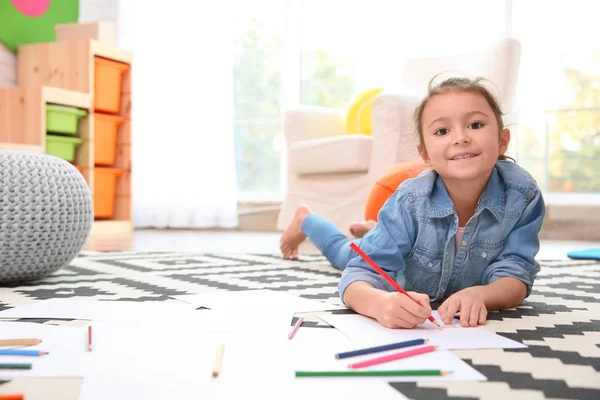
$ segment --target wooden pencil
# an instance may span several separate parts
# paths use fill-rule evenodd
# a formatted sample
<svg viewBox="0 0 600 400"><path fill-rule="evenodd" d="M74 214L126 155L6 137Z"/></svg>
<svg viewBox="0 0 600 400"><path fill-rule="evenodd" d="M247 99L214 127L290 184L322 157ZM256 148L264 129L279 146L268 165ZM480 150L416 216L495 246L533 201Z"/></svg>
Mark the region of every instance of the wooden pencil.
<svg viewBox="0 0 600 400"><path fill-rule="evenodd" d="M13 349L0 349L0 355L21 356L42 356L48 354L48 352L39 350L33 350Z"/></svg>
<svg viewBox="0 0 600 400"><path fill-rule="evenodd" d="M369 354L413 346L422 345L428 343L428 339L416 339L412 340L389 344L373 347L355 350L339 353L335 355L335 359L340 359L352 357Z"/></svg>
<svg viewBox="0 0 600 400"><path fill-rule="evenodd" d="M292 339L295 335L302 323L304 319L303 317L300 317L288 335L288 339Z"/></svg>
<svg viewBox="0 0 600 400"><path fill-rule="evenodd" d="M418 301L411 296L392 278L380 267L365 253L354 243L351 243L350 246L354 251L370 265L387 281L399 292L402 293L408 297L413 301L419 305ZM433 323L441 329L443 327L435 319L431 314L427 319Z"/></svg>
<svg viewBox="0 0 600 400"><path fill-rule="evenodd" d="M0 339L0 347L11 346L29 346L36 345L42 342L42 340L34 338L18 338L16 339Z"/></svg>
<svg viewBox="0 0 600 400"><path fill-rule="evenodd" d="M0 363L0 369L31 369L33 364L29 363Z"/></svg>
<svg viewBox="0 0 600 400"><path fill-rule="evenodd" d="M217 377L220 372L224 351L224 345L225 344L221 343L218 348L216 356L213 367L212 375L213 377Z"/></svg>
<svg viewBox="0 0 600 400"><path fill-rule="evenodd" d="M391 354L367 360L351 364L348 365L348 368L353 368L353 369L366 367L380 364L401 359L410 357L422 354L435 351L438 347L430 345L428 346L420 347L405 351Z"/></svg>
<svg viewBox="0 0 600 400"><path fill-rule="evenodd" d="M7 393L5 394L0 394L0 400L23 400L24 398L24 394L22 393Z"/></svg>
<svg viewBox="0 0 600 400"><path fill-rule="evenodd" d="M88 327L88 351L92 351L92 327L90 324Z"/></svg>
<svg viewBox="0 0 600 400"><path fill-rule="evenodd" d="M346 370L342 371L295 371L295 377L362 377L360 376L371 377L400 376L445 376L451 373L450 371L440 370L377 370L349 371Z"/></svg>

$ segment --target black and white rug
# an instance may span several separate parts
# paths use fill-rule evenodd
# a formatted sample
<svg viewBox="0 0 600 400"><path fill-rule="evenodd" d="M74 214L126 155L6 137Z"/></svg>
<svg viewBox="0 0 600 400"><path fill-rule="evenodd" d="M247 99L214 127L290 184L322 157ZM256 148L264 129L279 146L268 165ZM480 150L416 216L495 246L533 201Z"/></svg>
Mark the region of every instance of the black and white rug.
<svg viewBox="0 0 600 400"><path fill-rule="evenodd" d="M416 383L391 383L394 388L413 399L588 399L600 400L600 261L562 261L540 260L542 268L531 296L518 308L490 314L484 328L528 345L526 349L462 351L454 352L487 377L488 382ZM303 256L298 261L287 261L274 254L205 254L150 252L84 252L70 266L41 281L0 288L0 310L26 304L36 300L56 298L144 301L173 301L169 296L220 290L268 289L281 291L334 304L340 304L337 289L340 272L333 269L322 256ZM328 325L316 316L306 315L303 327L330 329ZM41 323L64 323L64 321L36 320Z"/></svg>

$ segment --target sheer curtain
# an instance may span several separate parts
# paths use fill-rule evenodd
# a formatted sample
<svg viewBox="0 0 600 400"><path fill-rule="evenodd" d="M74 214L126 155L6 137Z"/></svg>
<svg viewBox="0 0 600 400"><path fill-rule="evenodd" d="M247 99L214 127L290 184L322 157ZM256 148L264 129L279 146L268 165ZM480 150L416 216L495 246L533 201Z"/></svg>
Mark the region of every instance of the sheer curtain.
<svg viewBox="0 0 600 400"><path fill-rule="evenodd" d="M230 11L231 1L222 1L205 8L203 2L180 0L165 2L120 0L118 26L120 43L133 52L132 93L132 182L134 227L180 228L233 227L237 225L237 205L233 131L232 20Z"/></svg>

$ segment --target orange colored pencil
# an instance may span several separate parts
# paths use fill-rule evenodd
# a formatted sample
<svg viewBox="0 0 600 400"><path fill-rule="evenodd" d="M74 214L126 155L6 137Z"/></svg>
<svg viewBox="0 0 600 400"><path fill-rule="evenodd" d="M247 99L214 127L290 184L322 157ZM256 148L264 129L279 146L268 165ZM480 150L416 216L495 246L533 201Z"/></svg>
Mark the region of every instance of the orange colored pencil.
<svg viewBox="0 0 600 400"><path fill-rule="evenodd" d="M10 393L8 394L0 394L0 400L23 400L24 398L24 394L22 393Z"/></svg>
<svg viewBox="0 0 600 400"><path fill-rule="evenodd" d="M88 327L88 351L92 351L92 327L90 324Z"/></svg>
<svg viewBox="0 0 600 400"><path fill-rule="evenodd" d="M349 246L355 251L385 279L399 292L404 294L416 303L418 304L417 300L412 297L392 278L380 267L365 253L352 242ZM442 327L431 315L427 319L440 328Z"/></svg>

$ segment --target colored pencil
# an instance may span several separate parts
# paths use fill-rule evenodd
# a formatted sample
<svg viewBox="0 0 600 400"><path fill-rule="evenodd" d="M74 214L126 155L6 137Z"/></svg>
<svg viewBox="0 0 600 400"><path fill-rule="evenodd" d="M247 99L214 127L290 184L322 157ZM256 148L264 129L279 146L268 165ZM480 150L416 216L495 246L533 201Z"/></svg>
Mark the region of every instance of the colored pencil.
<svg viewBox="0 0 600 400"><path fill-rule="evenodd" d="M42 356L48 354L48 352L44 351L36 350L32 350L10 349L0 349L0 355L21 356Z"/></svg>
<svg viewBox="0 0 600 400"><path fill-rule="evenodd" d="M213 377L217 377L220 372L223 357L224 349L224 345L223 343L219 345L219 346L216 357L214 362L212 374Z"/></svg>
<svg viewBox="0 0 600 400"><path fill-rule="evenodd" d="M389 344L368 348L361 349L339 353L335 355L335 359L341 359L380 352L391 350L408 347L422 345L428 343L428 339L416 339L412 340L395 343Z"/></svg>
<svg viewBox="0 0 600 400"><path fill-rule="evenodd" d="M9 393L7 394L0 394L0 400L23 400L24 398L24 394L22 393Z"/></svg>
<svg viewBox="0 0 600 400"><path fill-rule="evenodd" d="M33 364L29 363L0 363L0 369L31 369Z"/></svg>
<svg viewBox="0 0 600 400"><path fill-rule="evenodd" d="M351 364L348 365L348 368L352 368L354 369L367 367L401 359L422 354L434 351L437 349L437 346L430 345L388 355L367 360Z"/></svg>
<svg viewBox="0 0 600 400"><path fill-rule="evenodd" d="M303 317L300 317L289 334L288 335L288 339L292 339L295 335L301 325L303 321Z"/></svg>
<svg viewBox="0 0 600 400"><path fill-rule="evenodd" d="M90 324L88 327L88 351L92 351L92 327Z"/></svg>
<svg viewBox="0 0 600 400"><path fill-rule="evenodd" d="M364 376L368 377L397 376L444 376L450 374L450 371L438 370L368 370L364 371L295 371L295 377L357 377Z"/></svg>
<svg viewBox="0 0 600 400"><path fill-rule="evenodd" d="M354 243L351 243L350 246L354 250L368 263L387 281L399 292L404 294L416 303L419 303L411 296L392 278L382 269L365 253ZM431 315L427 319L440 328L442 327Z"/></svg>
<svg viewBox="0 0 600 400"><path fill-rule="evenodd" d="M19 339L0 339L0 346L4 347L5 346L27 346L36 345L42 342L42 340L33 338L23 338Z"/></svg>

